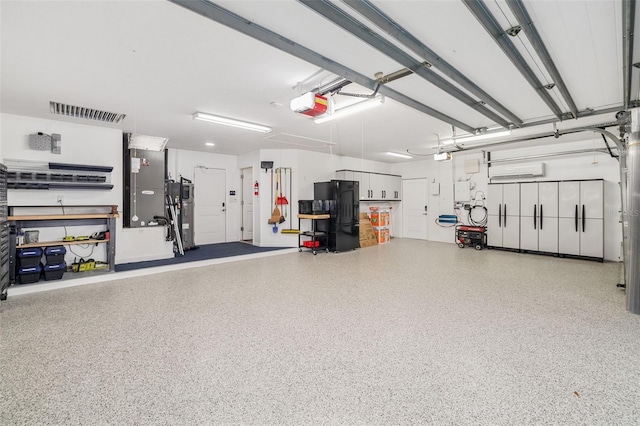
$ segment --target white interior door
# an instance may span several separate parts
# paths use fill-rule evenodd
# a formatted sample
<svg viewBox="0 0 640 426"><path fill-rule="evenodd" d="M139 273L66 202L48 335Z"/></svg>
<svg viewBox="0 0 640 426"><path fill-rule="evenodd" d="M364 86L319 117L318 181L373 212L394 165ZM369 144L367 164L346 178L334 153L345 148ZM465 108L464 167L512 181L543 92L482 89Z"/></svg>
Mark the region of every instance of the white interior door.
<svg viewBox="0 0 640 426"><path fill-rule="evenodd" d="M253 223L254 219L253 215L254 207L254 197L253 186L254 182L253 175L253 168L242 169L243 184L242 201L242 241L253 241Z"/></svg>
<svg viewBox="0 0 640 426"><path fill-rule="evenodd" d="M402 181L403 203L403 237L408 238L421 239L425 240L428 238L427 225L429 219L427 205L427 196L428 186L427 179L411 179Z"/></svg>
<svg viewBox="0 0 640 426"><path fill-rule="evenodd" d="M195 243L200 245L226 242L226 199L225 195L226 181L226 171L222 169L203 168L199 167L195 169L194 189L195 197Z"/></svg>

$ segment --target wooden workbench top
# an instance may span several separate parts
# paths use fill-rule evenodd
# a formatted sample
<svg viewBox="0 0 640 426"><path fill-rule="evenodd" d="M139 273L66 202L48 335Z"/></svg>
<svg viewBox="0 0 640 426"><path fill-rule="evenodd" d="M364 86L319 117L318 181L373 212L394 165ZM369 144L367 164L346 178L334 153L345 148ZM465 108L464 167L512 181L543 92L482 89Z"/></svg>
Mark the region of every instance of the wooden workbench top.
<svg viewBox="0 0 640 426"><path fill-rule="evenodd" d="M317 215L309 214L299 214L296 216L300 219L329 219L331 215L327 214L321 214Z"/></svg>
<svg viewBox="0 0 640 426"><path fill-rule="evenodd" d="M90 214L54 214L32 215L22 215L8 216L7 221L26 221L49 220L57 220L80 219L101 219L118 218L121 216L117 213L113 214L109 213L94 213Z"/></svg>

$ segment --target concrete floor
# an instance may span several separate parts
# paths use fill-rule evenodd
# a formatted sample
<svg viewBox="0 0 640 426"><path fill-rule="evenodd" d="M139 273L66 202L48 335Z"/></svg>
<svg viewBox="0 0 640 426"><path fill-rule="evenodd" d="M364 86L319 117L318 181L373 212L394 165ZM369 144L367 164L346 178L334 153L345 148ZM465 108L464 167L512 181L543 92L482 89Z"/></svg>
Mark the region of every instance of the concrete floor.
<svg viewBox="0 0 640 426"><path fill-rule="evenodd" d="M454 245L395 238L390 244L339 254L295 253L162 273L9 298L0 308L0 424L138 424L395 424L638 424L640 417L640 317L625 312L623 292L616 288L620 265L487 250L459 249Z"/></svg>

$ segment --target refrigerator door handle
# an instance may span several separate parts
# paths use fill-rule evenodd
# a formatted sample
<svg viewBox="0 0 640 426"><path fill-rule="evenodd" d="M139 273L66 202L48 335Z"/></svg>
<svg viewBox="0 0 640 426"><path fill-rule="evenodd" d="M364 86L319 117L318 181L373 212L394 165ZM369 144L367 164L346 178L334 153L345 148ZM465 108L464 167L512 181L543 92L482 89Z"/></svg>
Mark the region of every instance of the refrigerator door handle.
<svg viewBox="0 0 640 426"><path fill-rule="evenodd" d="M537 205L534 204L534 208L533 221L534 229L538 229L536 228L537 222Z"/></svg>
<svg viewBox="0 0 640 426"><path fill-rule="evenodd" d="M583 203L582 208L582 231L585 232L585 227L586 223L585 216L585 206Z"/></svg>
<svg viewBox="0 0 640 426"><path fill-rule="evenodd" d="M540 218L539 229L542 230L543 228L543 206L544 205L540 204Z"/></svg>
<svg viewBox="0 0 640 426"><path fill-rule="evenodd" d="M499 204L499 222L498 224L500 228L502 225L502 204Z"/></svg>
<svg viewBox="0 0 640 426"><path fill-rule="evenodd" d="M575 231L578 232L578 205L575 205L574 224L575 222Z"/></svg>

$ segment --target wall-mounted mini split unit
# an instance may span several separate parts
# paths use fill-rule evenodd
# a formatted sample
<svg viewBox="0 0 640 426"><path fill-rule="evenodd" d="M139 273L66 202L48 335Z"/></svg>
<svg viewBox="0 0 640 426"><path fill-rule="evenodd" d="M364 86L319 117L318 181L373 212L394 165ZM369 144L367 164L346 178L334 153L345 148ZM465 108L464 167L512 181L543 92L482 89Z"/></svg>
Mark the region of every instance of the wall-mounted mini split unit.
<svg viewBox="0 0 640 426"><path fill-rule="evenodd" d="M489 168L489 177L492 179L513 179L526 178L541 177L545 175L545 163L535 163L531 164L490 166Z"/></svg>

